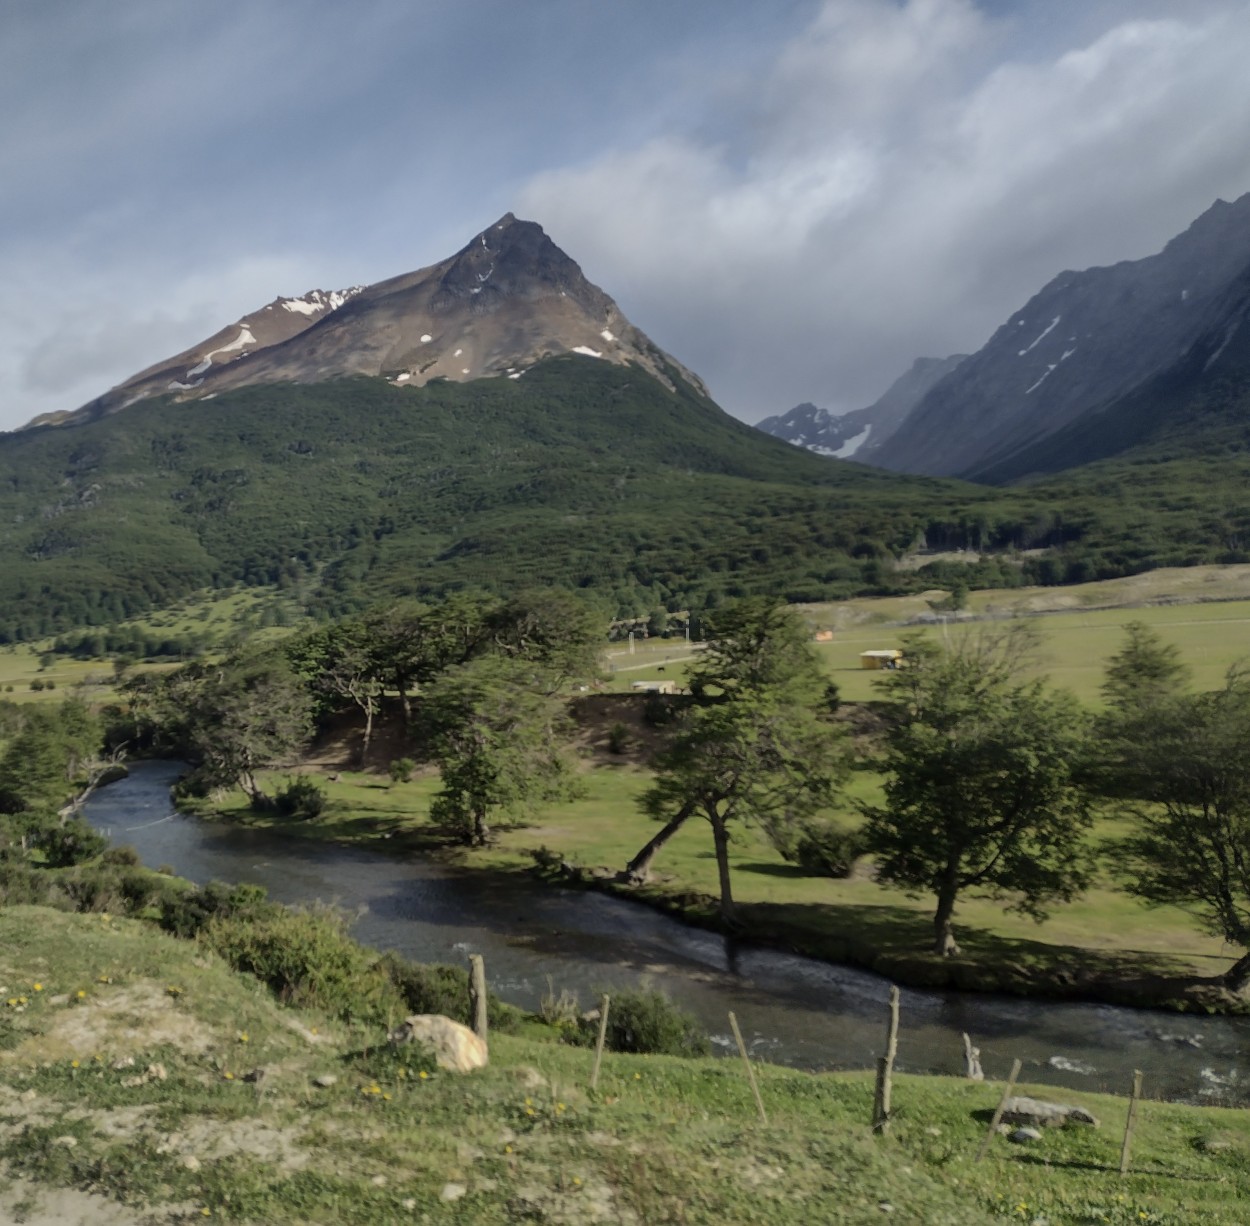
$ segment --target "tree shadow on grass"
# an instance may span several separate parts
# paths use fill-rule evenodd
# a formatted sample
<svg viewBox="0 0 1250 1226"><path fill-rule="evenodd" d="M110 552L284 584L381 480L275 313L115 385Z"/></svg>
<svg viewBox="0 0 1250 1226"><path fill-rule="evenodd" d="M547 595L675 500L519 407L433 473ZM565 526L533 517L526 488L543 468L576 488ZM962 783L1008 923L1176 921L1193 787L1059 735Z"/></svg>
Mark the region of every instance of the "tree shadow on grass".
<svg viewBox="0 0 1250 1226"><path fill-rule="evenodd" d="M734 864L735 871L754 873L762 875L793 879L804 878L816 875L811 873L800 866L782 863L768 862L751 862Z"/></svg>

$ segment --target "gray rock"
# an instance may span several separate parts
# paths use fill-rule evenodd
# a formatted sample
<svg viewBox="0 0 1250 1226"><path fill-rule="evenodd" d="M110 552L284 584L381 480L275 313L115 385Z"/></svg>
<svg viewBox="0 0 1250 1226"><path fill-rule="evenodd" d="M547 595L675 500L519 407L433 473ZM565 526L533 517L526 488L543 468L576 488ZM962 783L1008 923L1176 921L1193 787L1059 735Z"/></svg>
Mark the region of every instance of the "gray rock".
<svg viewBox="0 0 1250 1226"><path fill-rule="evenodd" d="M467 1194L467 1187L463 1184L453 1182L449 1182L445 1184L440 1193L440 1200L447 1202L456 1202Z"/></svg>
<svg viewBox="0 0 1250 1226"><path fill-rule="evenodd" d="M1004 1124L1036 1128L1059 1127L1076 1124L1098 1128L1099 1122L1092 1114L1083 1108L1068 1104L1055 1103L1023 1096L1014 1096L1008 1100L1001 1118Z"/></svg>
<svg viewBox="0 0 1250 1226"><path fill-rule="evenodd" d="M1028 1127L1019 1127L1008 1133L1008 1140L1013 1143L1020 1144L1027 1144L1041 1139L1041 1133L1036 1128Z"/></svg>
<svg viewBox="0 0 1250 1226"><path fill-rule="evenodd" d="M329 1088L336 1084L338 1079L336 1075L327 1073L318 1076L313 1079L313 1084L320 1088Z"/></svg>

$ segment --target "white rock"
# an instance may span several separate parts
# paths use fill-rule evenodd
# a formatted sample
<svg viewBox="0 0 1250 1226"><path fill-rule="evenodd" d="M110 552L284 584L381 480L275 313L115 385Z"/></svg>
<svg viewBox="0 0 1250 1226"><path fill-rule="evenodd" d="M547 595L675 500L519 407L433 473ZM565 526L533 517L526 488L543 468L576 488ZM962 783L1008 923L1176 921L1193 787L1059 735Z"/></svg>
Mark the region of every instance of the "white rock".
<svg viewBox="0 0 1250 1226"><path fill-rule="evenodd" d="M54 1145L65 1148L74 1148L77 1144L77 1139L71 1135L65 1135L57 1137L53 1141Z"/></svg>
<svg viewBox="0 0 1250 1226"><path fill-rule="evenodd" d="M486 1066L489 1057L487 1046L471 1029L442 1015L414 1015L407 1019L389 1035L392 1043L417 1043L430 1049L439 1067L447 1071L464 1073Z"/></svg>
<svg viewBox="0 0 1250 1226"><path fill-rule="evenodd" d="M440 1199L445 1202L453 1202L458 1200L467 1194L467 1187L461 1183L448 1182L442 1189L440 1193Z"/></svg>
<svg viewBox="0 0 1250 1226"><path fill-rule="evenodd" d="M323 1088L328 1088L336 1084L338 1079L336 1075L327 1073L318 1076L313 1079L313 1084L318 1087Z"/></svg>
<svg viewBox="0 0 1250 1226"><path fill-rule="evenodd" d="M180 1165L185 1169L192 1172L198 1171L201 1167L200 1160L193 1155L185 1155L181 1160Z"/></svg>

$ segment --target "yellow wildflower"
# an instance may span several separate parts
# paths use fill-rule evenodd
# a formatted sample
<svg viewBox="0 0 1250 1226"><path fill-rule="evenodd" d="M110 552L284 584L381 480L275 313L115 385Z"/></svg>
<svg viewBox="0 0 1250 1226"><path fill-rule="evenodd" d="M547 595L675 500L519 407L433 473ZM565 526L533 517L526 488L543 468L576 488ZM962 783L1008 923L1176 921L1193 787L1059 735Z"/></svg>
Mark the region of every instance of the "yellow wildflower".
<svg viewBox="0 0 1250 1226"><path fill-rule="evenodd" d="M234 1074L229 1071L225 1071L223 1074L224 1079L230 1080L234 1080Z"/></svg>
<svg viewBox="0 0 1250 1226"><path fill-rule="evenodd" d="M43 986L41 982L37 982L33 984L33 990L37 992L41 992L43 990Z"/></svg>
<svg viewBox="0 0 1250 1226"><path fill-rule="evenodd" d="M76 1059L71 1061L71 1067L76 1069L76 1068L80 1067L80 1062Z"/></svg>
<svg viewBox="0 0 1250 1226"><path fill-rule="evenodd" d="M428 1079L429 1075L426 1070L421 1070L419 1073L419 1077L422 1081Z"/></svg>
<svg viewBox="0 0 1250 1226"><path fill-rule="evenodd" d="M87 994L85 990L81 989L77 991L76 995L78 999L84 999Z"/></svg>

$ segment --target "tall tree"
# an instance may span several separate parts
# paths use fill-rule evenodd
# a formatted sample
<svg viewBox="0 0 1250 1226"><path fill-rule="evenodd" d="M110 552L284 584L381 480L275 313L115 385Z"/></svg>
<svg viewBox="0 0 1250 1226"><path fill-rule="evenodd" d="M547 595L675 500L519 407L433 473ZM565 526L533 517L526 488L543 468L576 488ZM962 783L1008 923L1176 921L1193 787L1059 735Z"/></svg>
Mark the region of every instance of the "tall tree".
<svg viewBox="0 0 1250 1226"><path fill-rule="evenodd" d="M1136 830L1118 848L1126 887L1147 902L1176 904L1190 910L1207 930L1246 951L1226 973L1225 984L1238 993L1250 989L1250 757L1250 674L1237 668L1230 670L1221 689L1208 693L1172 695L1111 726L1104 740L1114 794L1122 798L1122 808L1136 820Z"/></svg>
<svg viewBox="0 0 1250 1226"><path fill-rule="evenodd" d="M1138 620L1124 625L1125 641L1119 652L1108 661L1101 692L1108 709L1117 717L1133 716L1142 709L1176 697L1187 685L1190 674L1175 644L1165 644L1156 631Z"/></svg>
<svg viewBox="0 0 1250 1226"><path fill-rule="evenodd" d="M215 667L196 668L193 675L175 684L184 697L185 730L190 750L199 761L199 775L207 784L241 786L254 808L268 808L272 802L259 783L258 772L289 760L307 741L312 732L312 701L308 691L280 653L239 655Z"/></svg>
<svg viewBox="0 0 1250 1226"><path fill-rule="evenodd" d="M561 751L567 732L563 703L548 694L529 663L489 654L449 669L429 685L420 711L432 757L440 767L442 787L431 803L431 817L467 843L480 846L489 841L496 814L526 812L541 801L559 799L572 793L574 779L569 765Z"/></svg>
<svg viewBox="0 0 1250 1226"><path fill-rule="evenodd" d="M694 702L681 713L671 740L655 761L656 779L641 800L646 813L667 824L628 865L625 876L632 881L643 881L656 851L691 817L698 815L710 822L717 864L722 918L730 922L734 914L729 849L732 826L752 821L774 830L784 824L800 822L830 802L845 772L846 758L841 727L830 722L821 678L805 627L794 612L767 600L749 600L723 610L710 625L711 642L692 675Z"/></svg>
<svg viewBox="0 0 1250 1226"><path fill-rule="evenodd" d="M1087 886L1091 867L1082 840L1091 823L1087 797L1079 779L1088 723L1074 700L1018 678L1029 643L1013 630L1004 635L962 636L945 649L920 638L907 643L908 666L882 682L894 708L886 735L884 804L864 807L867 846L876 856L879 880L935 897L934 951L944 956L958 952L952 925L958 899L970 892L1008 900L1009 907L1040 921L1051 903L1070 900Z"/></svg>

